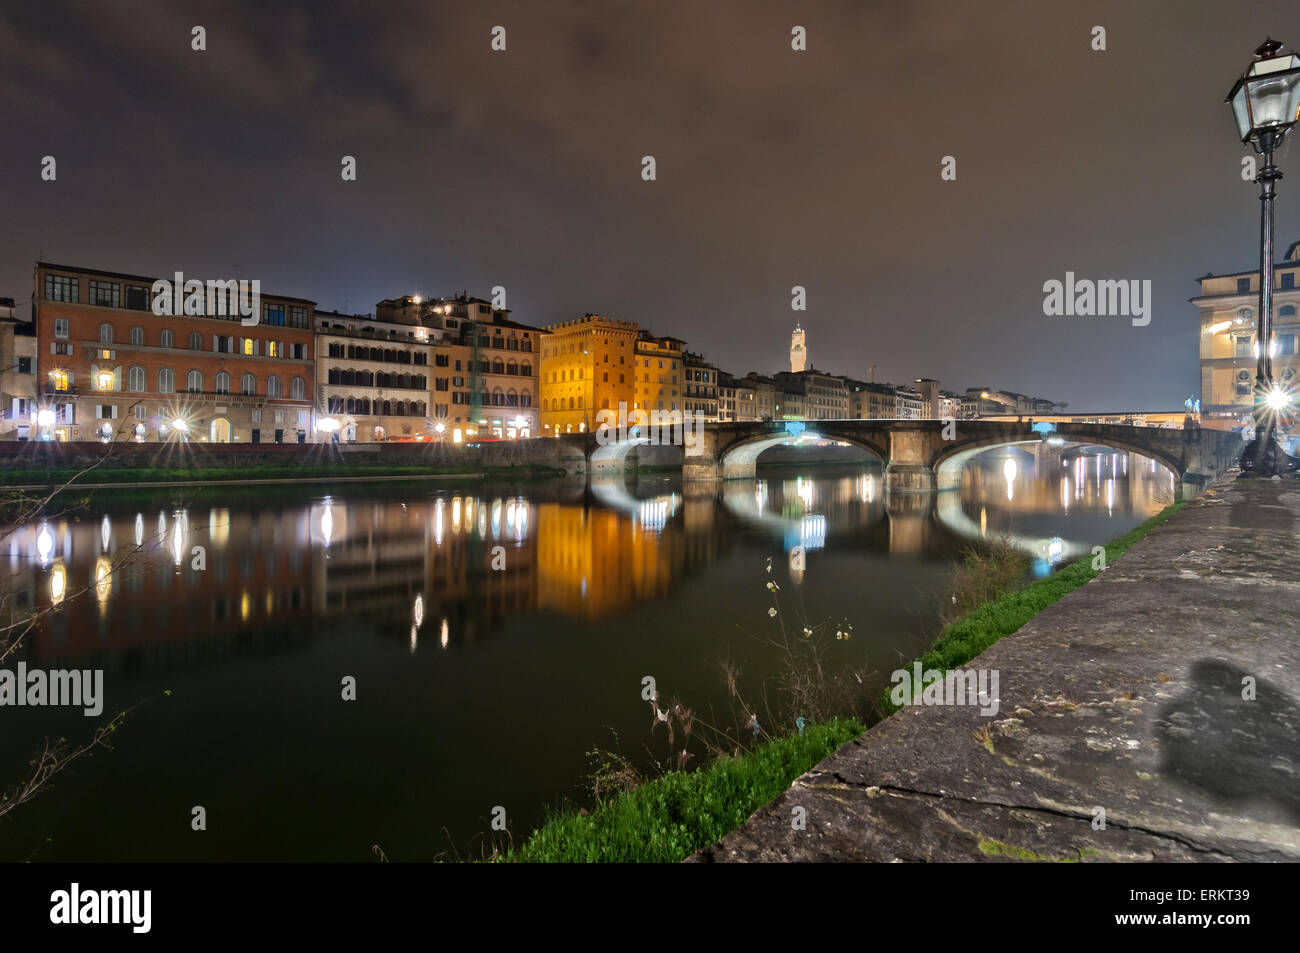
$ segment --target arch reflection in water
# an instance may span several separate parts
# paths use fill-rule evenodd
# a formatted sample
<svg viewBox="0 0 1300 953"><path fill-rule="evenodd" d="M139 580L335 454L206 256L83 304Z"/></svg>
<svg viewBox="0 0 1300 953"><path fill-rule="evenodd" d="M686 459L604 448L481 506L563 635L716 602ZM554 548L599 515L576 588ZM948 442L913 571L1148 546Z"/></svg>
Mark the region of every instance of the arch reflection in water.
<svg viewBox="0 0 1300 953"><path fill-rule="evenodd" d="M1033 558L1035 573L1045 574L1057 566L1088 554L1093 546L1122 534L1126 528L1154 515L1175 500L1173 472L1151 460L1151 467L1128 466L1129 454L1072 445L1061 447L1028 446L987 451L968 460L959 491L940 492L936 510L937 519L957 534L971 539L1004 536L1015 549ZM1046 475L1066 470L1053 492ZM1018 491L1008 496L1013 478ZM1124 523L1114 527L1111 522L1122 517ZM978 521L970 515L978 508Z"/></svg>

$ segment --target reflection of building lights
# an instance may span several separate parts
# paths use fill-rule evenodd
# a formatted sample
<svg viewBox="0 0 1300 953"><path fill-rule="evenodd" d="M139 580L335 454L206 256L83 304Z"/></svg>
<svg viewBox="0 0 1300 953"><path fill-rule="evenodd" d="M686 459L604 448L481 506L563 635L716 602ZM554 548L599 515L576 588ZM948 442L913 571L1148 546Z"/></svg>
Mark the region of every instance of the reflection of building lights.
<svg viewBox="0 0 1300 953"><path fill-rule="evenodd" d="M1003 470L1004 476L1007 481L1014 481L1018 474L1018 466L1014 458L1009 457L1004 461Z"/></svg>
<svg viewBox="0 0 1300 953"><path fill-rule="evenodd" d="M182 521L179 519L173 519L172 547L175 565L179 567L182 561L184 552L184 542L182 526Z"/></svg>
<svg viewBox="0 0 1300 953"><path fill-rule="evenodd" d="M1108 515L1113 515L1113 510L1115 490L1115 481L1113 477L1106 480L1106 502Z"/></svg>
<svg viewBox="0 0 1300 953"><path fill-rule="evenodd" d="M412 616L415 627L418 628L422 626L424 619L424 602L422 594L418 594L414 597Z"/></svg>
<svg viewBox="0 0 1300 953"><path fill-rule="evenodd" d="M799 528L800 543L807 549L820 549L824 546L826 534L826 518L822 515L807 515L801 518Z"/></svg>
<svg viewBox="0 0 1300 953"><path fill-rule="evenodd" d="M449 629L448 620L444 617L441 622L440 631L440 645L445 651L449 644Z"/></svg>
<svg viewBox="0 0 1300 953"><path fill-rule="evenodd" d="M36 541L37 555L42 566L47 565L53 552L54 542L53 536L49 528L48 524L42 524L38 532Z"/></svg>
<svg viewBox="0 0 1300 953"><path fill-rule="evenodd" d="M101 544L102 550L106 552L109 550L111 541L111 524L108 516L106 514L102 519L100 528Z"/></svg>
<svg viewBox="0 0 1300 953"><path fill-rule="evenodd" d="M502 501L498 499L491 504L491 530L493 538L499 538L500 534L502 509Z"/></svg>
<svg viewBox="0 0 1300 953"><path fill-rule="evenodd" d="M57 605L63 600L66 590L66 572L61 560L53 566L50 577L50 589L51 603Z"/></svg>
<svg viewBox="0 0 1300 953"><path fill-rule="evenodd" d="M247 622L251 615L251 600L249 592L245 591L241 594L240 607L240 613L241 621Z"/></svg>
<svg viewBox="0 0 1300 953"><path fill-rule="evenodd" d="M434 510L434 539L435 545L441 546L444 536L444 521L445 502L442 498L438 498L435 503Z"/></svg>
<svg viewBox="0 0 1300 953"><path fill-rule="evenodd" d="M1047 549L1047 557L1049 564L1055 564L1060 560L1063 549L1063 540L1059 537L1054 537L1048 542Z"/></svg>
<svg viewBox="0 0 1300 953"><path fill-rule="evenodd" d="M481 505L478 509L478 534L480 538L486 538L487 534L487 509Z"/></svg>
<svg viewBox="0 0 1300 953"><path fill-rule="evenodd" d="M987 536L987 511L985 507L981 506L980 515L980 530L981 536Z"/></svg>
<svg viewBox="0 0 1300 953"><path fill-rule="evenodd" d="M321 536L325 546L329 547L331 543L333 532L333 524L334 524L331 505L326 504L323 509L320 520L320 526Z"/></svg>
<svg viewBox="0 0 1300 953"><path fill-rule="evenodd" d="M1061 493L1062 507L1064 512L1068 513L1070 502L1070 479L1068 475L1061 478Z"/></svg>
<svg viewBox="0 0 1300 953"><path fill-rule="evenodd" d="M461 527L461 497L454 497L452 500L452 526L453 532L459 534Z"/></svg>
<svg viewBox="0 0 1300 953"><path fill-rule="evenodd" d="M134 536L135 544L138 548L143 545L143 536L144 530L143 517L142 513L137 513L134 524Z"/></svg>

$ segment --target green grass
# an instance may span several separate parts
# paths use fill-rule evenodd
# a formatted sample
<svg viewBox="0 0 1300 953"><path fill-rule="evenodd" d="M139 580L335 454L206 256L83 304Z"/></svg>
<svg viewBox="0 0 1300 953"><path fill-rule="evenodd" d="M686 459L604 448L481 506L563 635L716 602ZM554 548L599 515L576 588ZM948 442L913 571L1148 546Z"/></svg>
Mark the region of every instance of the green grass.
<svg viewBox="0 0 1300 953"><path fill-rule="evenodd" d="M758 809L784 792L794 780L845 742L859 736L867 726L851 719L834 719L824 724L807 726L803 734L779 738L743 756L726 758L692 772L673 772L599 804L585 816L569 810L550 818L519 848L505 852L501 860L516 862L679 862L698 849L715 842L739 826Z"/></svg>
<svg viewBox="0 0 1300 953"><path fill-rule="evenodd" d="M516 467L326 466L267 466L218 468L212 467L180 468L136 468L94 469L84 474L74 485L90 484L165 483L188 481L238 482L257 479L273 479L294 480L314 478L413 476L475 474L517 476L556 475L564 471L546 467ZM79 470L15 470L0 470L0 486L41 485L52 487L71 479Z"/></svg>
<svg viewBox="0 0 1300 953"><path fill-rule="evenodd" d="M1092 569L1093 556L1088 556L1046 577L985 603L958 621L946 627L938 640L919 660L924 670L934 669L945 673L970 661L1001 639L1016 632L1042 610L1099 575L1101 571ZM1176 513L1185 504L1181 502L1167 507L1157 515L1105 546L1107 566L1111 565L1131 546ZM882 692L880 703L884 714L891 714L900 707L892 702L890 695L895 685ZM900 668L912 669L914 662Z"/></svg>

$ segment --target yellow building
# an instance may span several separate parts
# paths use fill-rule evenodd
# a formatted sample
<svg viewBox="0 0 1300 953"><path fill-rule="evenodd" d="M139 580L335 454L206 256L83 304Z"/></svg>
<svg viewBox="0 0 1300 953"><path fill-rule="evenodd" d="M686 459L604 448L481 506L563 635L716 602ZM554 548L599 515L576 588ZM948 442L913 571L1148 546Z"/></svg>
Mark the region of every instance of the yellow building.
<svg viewBox="0 0 1300 953"><path fill-rule="evenodd" d="M1204 425L1248 424L1252 407L1258 349L1256 312L1259 299L1259 270L1216 275L1210 273L1198 279L1202 293L1191 301L1198 307L1200 322L1199 349L1201 376L1201 410ZM1300 300L1297 274L1300 270L1300 241L1291 245L1284 260L1276 265L1273 305L1274 313L1273 378L1294 391L1300 362L1300 320L1297 316Z"/></svg>
<svg viewBox="0 0 1300 953"><path fill-rule="evenodd" d="M681 410L682 365L684 341L671 337L657 338L643 331L636 342L635 359L634 399L629 410L654 410L668 412Z"/></svg>
<svg viewBox="0 0 1300 953"><path fill-rule="evenodd" d="M545 327L540 364L541 436L590 431L597 425L596 415L602 408L617 413L620 401L631 408L635 400L633 380L636 372L636 345L639 333L637 323L588 314L582 318Z"/></svg>

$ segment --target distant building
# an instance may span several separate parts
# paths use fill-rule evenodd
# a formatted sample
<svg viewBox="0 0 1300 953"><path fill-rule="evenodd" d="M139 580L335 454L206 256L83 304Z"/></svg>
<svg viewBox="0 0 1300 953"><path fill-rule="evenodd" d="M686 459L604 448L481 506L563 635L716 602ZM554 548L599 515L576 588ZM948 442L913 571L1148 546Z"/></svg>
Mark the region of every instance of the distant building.
<svg viewBox="0 0 1300 953"><path fill-rule="evenodd" d="M470 389L468 402L464 396L459 407L436 399L440 375L435 375L435 421L454 428L462 416L476 435L515 440L539 435L540 381L540 350L544 333L542 329L512 320L508 309L496 309L490 301L465 294L426 302L426 320L437 330L439 314L447 336L459 344L459 352L452 352L450 394L457 391L456 378L461 375ZM475 334L477 334L479 403L478 420L473 419L473 369ZM459 359L464 361L465 375L455 374Z"/></svg>
<svg viewBox="0 0 1300 953"><path fill-rule="evenodd" d="M153 278L38 261L34 269L33 320L38 341L37 408L50 419L39 435L57 440L109 439L120 433L140 441L187 440L214 442L305 442L312 431L316 364L312 301L261 292L256 324L244 325L235 307L223 314L209 313L204 301L198 313L188 313L190 302L182 288L184 309L172 308L171 294L160 298L174 313L153 313ZM208 288L225 282L209 281Z"/></svg>
<svg viewBox="0 0 1300 953"><path fill-rule="evenodd" d="M313 314L317 336L317 378L323 428L316 439L367 443L382 441L389 437L426 435L433 345L428 330L421 325L318 310ZM378 312L390 318L398 317L397 313L381 306Z"/></svg>
<svg viewBox="0 0 1300 953"><path fill-rule="evenodd" d="M760 419L757 415L757 401L755 387L750 381L719 371L719 420L725 422L752 422Z"/></svg>
<svg viewBox="0 0 1300 953"><path fill-rule="evenodd" d="M1247 271L1205 275L1198 279L1201 293L1190 301L1197 307L1200 325L1199 344L1201 414L1207 423L1216 417L1225 424L1248 424L1250 419L1258 353L1257 319L1260 273L1257 268ZM1300 365L1300 279L1300 242L1294 242L1276 265L1273 301L1274 315L1273 380L1295 393Z"/></svg>
<svg viewBox="0 0 1300 953"><path fill-rule="evenodd" d="M634 399L628 409L673 413L682 411L683 361L684 341L673 337L657 337L643 329L636 340L634 370Z"/></svg>
<svg viewBox="0 0 1300 953"><path fill-rule="evenodd" d="M848 402L848 417L852 419L893 419L897 412L897 395L895 386L844 378Z"/></svg>
<svg viewBox="0 0 1300 953"><path fill-rule="evenodd" d="M738 382L748 389L752 390L754 396L755 420L762 421L768 421L780 418L777 407L779 391L775 379L752 371Z"/></svg>
<svg viewBox="0 0 1300 953"><path fill-rule="evenodd" d="M921 378L914 381L914 389L920 399L920 413L921 419L939 419L943 416L942 409L940 382L933 379Z"/></svg>
<svg viewBox="0 0 1300 953"><path fill-rule="evenodd" d="M791 335L790 356L791 373L797 374L806 370L808 366L805 342L805 333L801 326L797 324Z"/></svg>
<svg viewBox="0 0 1300 953"><path fill-rule="evenodd" d="M0 298L0 440L24 440L29 438L35 425L34 416L37 410L36 389L37 342L34 323L17 319L14 298Z"/></svg>
<svg viewBox="0 0 1300 953"><path fill-rule="evenodd" d="M636 400L634 383L639 329L636 323L588 313L581 318L544 327L541 367L541 436L591 431L596 425L596 414L603 409L617 413L620 402L631 408Z"/></svg>
<svg viewBox="0 0 1300 953"><path fill-rule="evenodd" d="M895 415L896 419L924 419L924 403L921 393L909 385L901 385L895 388L896 410Z"/></svg>
<svg viewBox="0 0 1300 953"><path fill-rule="evenodd" d="M844 378L812 369L800 372L779 373L775 376L778 385L786 396L787 412L784 416L788 418L815 420L830 419L846 419L849 415L848 391Z"/></svg>
<svg viewBox="0 0 1300 953"><path fill-rule="evenodd" d="M1053 401L1008 391L996 391L979 387L968 389L961 399L961 416L967 418L1015 415L1021 417L1051 414L1058 405Z"/></svg>
<svg viewBox="0 0 1300 953"><path fill-rule="evenodd" d="M684 409L706 422L719 420L718 401L718 369L701 354L688 351L684 352L685 382L683 393Z"/></svg>

